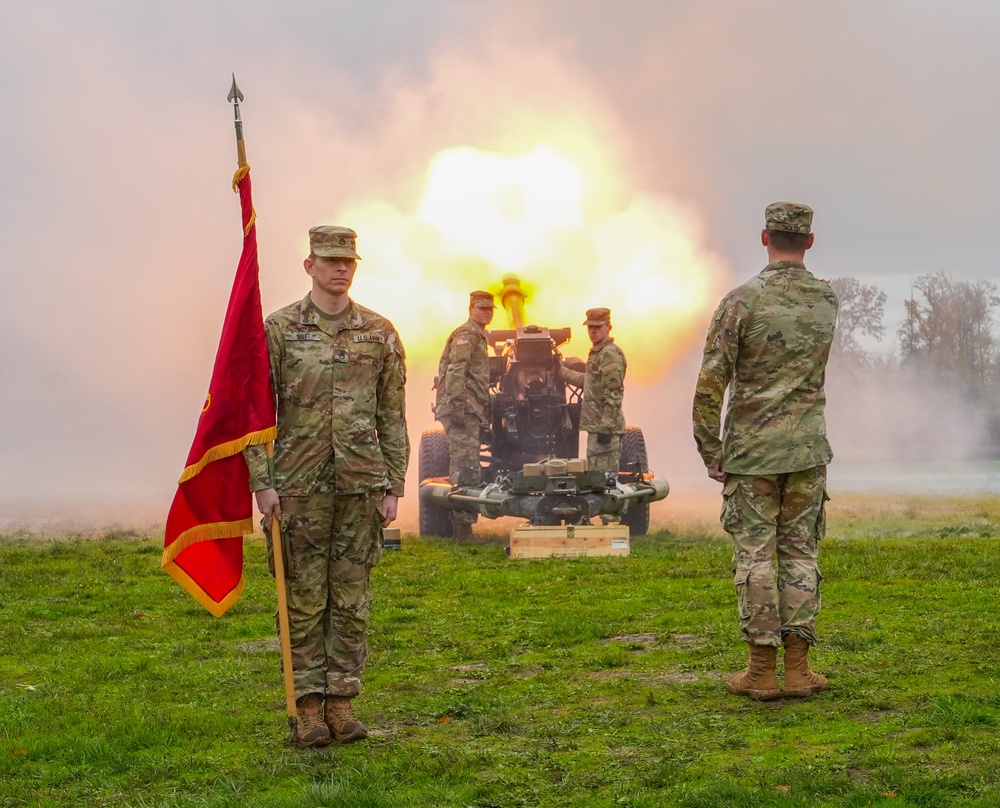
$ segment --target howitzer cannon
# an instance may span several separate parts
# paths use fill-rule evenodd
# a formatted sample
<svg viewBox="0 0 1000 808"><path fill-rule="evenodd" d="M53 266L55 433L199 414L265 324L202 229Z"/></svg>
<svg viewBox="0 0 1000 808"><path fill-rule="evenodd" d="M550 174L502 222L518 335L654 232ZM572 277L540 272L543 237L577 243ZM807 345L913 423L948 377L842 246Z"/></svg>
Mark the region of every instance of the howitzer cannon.
<svg viewBox="0 0 1000 808"><path fill-rule="evenodd" d="M428 430L422 434L419 449L420 494L419 499L420 532L424 535L451 535L451 510L476 512L487 518L510 516L528 519L532 525L583 525L595 517L609 517L627 525L633 537L648 532L650 503L667 497L670 488L665 480L650 474L643 433L639 427L628 426L623 436L619 474L586 470L586 461L578 458L579 430L582 390L564 381L558 372L561 360L558 348L572 337L570 328L549 329L525 323L524 309L525 296L516 277L506 275L499 298L513 328L486 332L493 353L489 357L492 422L484 434L480 454L482 482L479 486L454 486L449 480L449 451L444 430Z"/></svg>

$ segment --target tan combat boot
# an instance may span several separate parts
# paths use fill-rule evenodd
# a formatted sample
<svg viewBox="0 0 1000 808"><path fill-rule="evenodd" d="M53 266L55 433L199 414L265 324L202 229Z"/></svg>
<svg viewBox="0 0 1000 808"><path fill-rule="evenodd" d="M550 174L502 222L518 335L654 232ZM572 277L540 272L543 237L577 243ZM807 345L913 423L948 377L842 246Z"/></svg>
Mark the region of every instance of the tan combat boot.
<svg viewBox="0 0 1000 808"><path fill-rule="evenodd" d="M823 676L812 671L808 664L808 654L809 646L806 640L797 634L788 634L784 638L785 656L784 693L785 697L802 697L827 690L829 686L828 680Z"/></svg>
<svg viewBox="0 0 1000 808"><path fill-rule="evenodd" d="M326 702L324 719L336 741L345 742L368 738L368 730L353 714L350 698L343 698L329 697Z"/></svg>
<svg viewBox="0 0 1000 808"><path fill-rule="evenodd" d="M766 701L780 698L781 694L776 673L777 647L749 644L750 659L746 670L732 675L727 681L727 689L732 693L746 696L757 701Z"/></svg>
<svg viewBox="0 0 1000 808"><path fill-rule="evenodd" d="M331 735L322 715L322 699L319 694L313 693L302 697L296 701L297 723L294 742L298 747L305 747L325 746L331 744Z"/></svg>
<svg viewBox="0 0 1000 808"><path fill-rule="evenodd" d="M455 543L468 542L473 538L473 533L471 524L467 523L459 523L457 522L453 524L453 540Z"/></svg>

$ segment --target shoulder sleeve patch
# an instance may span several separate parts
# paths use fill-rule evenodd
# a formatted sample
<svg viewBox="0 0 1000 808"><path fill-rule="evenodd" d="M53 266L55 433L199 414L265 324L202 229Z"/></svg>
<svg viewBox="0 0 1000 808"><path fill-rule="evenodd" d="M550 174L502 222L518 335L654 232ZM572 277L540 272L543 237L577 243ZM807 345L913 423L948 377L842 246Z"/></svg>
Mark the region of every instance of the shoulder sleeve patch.
<svg viewBox="0 0 1000 808"><path fill-rule="evenodd" d="M454 344L457 346L460 346L469 344L469 337L460 337L456 339Z"/></svg>

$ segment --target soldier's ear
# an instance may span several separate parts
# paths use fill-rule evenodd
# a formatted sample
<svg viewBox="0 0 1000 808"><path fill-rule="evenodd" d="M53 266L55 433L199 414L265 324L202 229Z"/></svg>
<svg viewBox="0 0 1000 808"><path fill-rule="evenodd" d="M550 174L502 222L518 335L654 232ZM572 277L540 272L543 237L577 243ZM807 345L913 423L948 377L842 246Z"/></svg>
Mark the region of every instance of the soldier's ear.
<svg viewBox="0 0 1000 808"><path fill-rule="evenodd" d="M761 230L761 242L762 246L767 247L769 242L768 237L767 229L765 228Z"/></svg>
<svg viewBox="0 0 1000 808"><path fill-rule="evenodd" d="M814 233L810 232L808 235L808 237L805 248L806 250L810 249L813 245L814 241Z"/></svg>
<svg viewBox="0 0 1000 808"><path fill-rule="evenodd" d="M306 273L311 277L313 277L315 273L313 260L311 255L303 260L303 265Z"/></svg>

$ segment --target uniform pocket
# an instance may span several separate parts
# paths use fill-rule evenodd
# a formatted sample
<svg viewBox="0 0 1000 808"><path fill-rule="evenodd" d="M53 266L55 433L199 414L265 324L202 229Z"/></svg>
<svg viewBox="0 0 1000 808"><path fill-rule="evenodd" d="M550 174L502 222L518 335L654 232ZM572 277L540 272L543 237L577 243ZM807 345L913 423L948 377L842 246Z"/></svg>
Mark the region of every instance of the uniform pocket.
<svg viewBox="0 0 1000 808"><path fill-rule="evenodd" d="M743 516L740 504L741 498L737 495L740 488L740 478L729 475L723 489L723 500L720 518L723 527L731 536L737 533L742 529L743 521Z"/></svg>
<svg viewBox="0 0 1000 808"><path fill-rule="evenodd" d="M815 528L815 538L817 542L825 537L827 525L826 512L826 504L830 498L824 489Z"/></svg>
<svg viewBox="0 0 1000 808"><path fill-rule="evenodd" d="M381 515L376 507L373 515L371 527L371 541L369 545L369 551L366 560L366 565L369 569L378 565L382 558L384 546L384 537L381 525L382 519ZM379 498L377 495L373 498L378 502Z"/></svg>
<svg viewBox="0 0 1000 808"><path fill-rule="evenodd" d="M751 612L749 601L749 584L750 570L738 570L734 576L733 582L736 590L738 611L740 620L749 620Z"/></svg>

